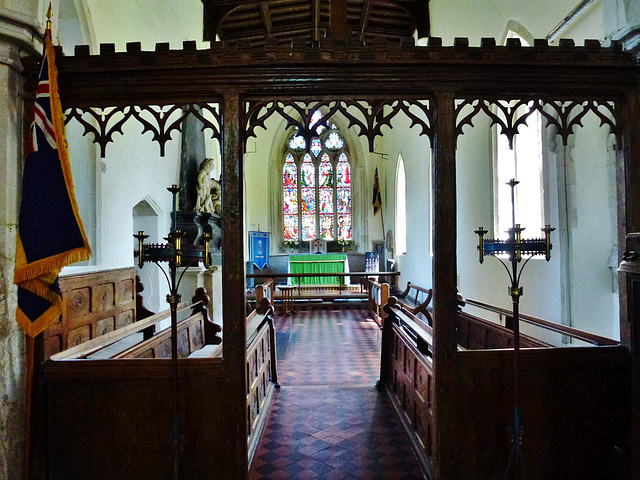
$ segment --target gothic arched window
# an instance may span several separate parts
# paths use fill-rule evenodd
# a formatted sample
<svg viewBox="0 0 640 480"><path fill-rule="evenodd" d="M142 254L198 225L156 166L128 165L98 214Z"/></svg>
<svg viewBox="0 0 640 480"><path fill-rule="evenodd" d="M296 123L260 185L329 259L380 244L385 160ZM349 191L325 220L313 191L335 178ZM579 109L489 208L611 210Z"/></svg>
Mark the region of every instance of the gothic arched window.
<svg viewBox="0 0 640 480"><path fill-rule="evenodd" d="M311 138L306 139L295 131L288 141L282 173L283 185L283 228L285 241L309 241L319 237L328 240L352 240L351 167L344 139L335 125L319 124L323 114L318 110L311 116L310 125L317 125Z"/></svg>

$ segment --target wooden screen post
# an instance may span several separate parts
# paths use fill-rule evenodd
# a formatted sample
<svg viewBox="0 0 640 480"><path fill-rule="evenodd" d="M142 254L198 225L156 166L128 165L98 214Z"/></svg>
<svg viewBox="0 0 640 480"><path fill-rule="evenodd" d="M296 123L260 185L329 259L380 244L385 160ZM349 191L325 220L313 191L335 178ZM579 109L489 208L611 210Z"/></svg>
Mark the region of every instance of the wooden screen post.
<svg viewBox="0 0 640 480"><path fill-rule="evenodd" d="M640 93L626 94L623 109L623 121L622 148L618 152L618 184L619 248L622 255L626 247L625 234L640 232L640 161ZM619 274L620 290L620 330L621 340L631 351L631 402L630 443L631 447L630 458L640 459L640 303L640 281L631 274ZM631 479L640 480L640 461L631 461Z"/></svg>
<svg viewBox="0 0 640 480"><path fill-rule="evenodd" d="M442 480L458 478L455 473L456 456L461 453L455 451L455 392L456 352L455 319L457 313L456 282L457 269L456 252L456 235L457 229L455 149L456 145L454 97L453 93L440 93L435 95L434 110L434 121L435 131L433 145L434 213L433 298L433 312L435 320L433 329L434 351L434 376L435 388L434 397L435 431L433 465L435 478Z"/></svg>
<svg viewBox="0 0 640 480"><path fill-rule="evenodd" d="M223 132L222 211L223 225L223 245L222 252L223 274L222 294L223 332L223 375L224 405L223 436L224 440L223 463L223 479L228 480L237 480L246 478L248 468L246 392L246 374L245 367L246 355L245 286L243 204L244 165L242 152L240 96L237 91L230 90L224 93L222 104Z"/></svg>

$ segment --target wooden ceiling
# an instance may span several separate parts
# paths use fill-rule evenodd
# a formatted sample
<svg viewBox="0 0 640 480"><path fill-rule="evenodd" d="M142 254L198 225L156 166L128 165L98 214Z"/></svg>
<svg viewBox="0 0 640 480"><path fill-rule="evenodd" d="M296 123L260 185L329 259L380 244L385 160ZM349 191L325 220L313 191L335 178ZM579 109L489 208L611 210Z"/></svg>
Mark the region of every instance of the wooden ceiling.
<svg viewBox="0 0 640 480"><path fill-rule="evenodd" d="M218 39L232 44L237 42L256 46L268 43L289 44L293 42L306 42L319 41L325 38L346 39L367 43L411 41L416 30L419 37L429 36L428 0L267 0L263 1L229 0L202 0L204 7L204 40Z"/></svg>

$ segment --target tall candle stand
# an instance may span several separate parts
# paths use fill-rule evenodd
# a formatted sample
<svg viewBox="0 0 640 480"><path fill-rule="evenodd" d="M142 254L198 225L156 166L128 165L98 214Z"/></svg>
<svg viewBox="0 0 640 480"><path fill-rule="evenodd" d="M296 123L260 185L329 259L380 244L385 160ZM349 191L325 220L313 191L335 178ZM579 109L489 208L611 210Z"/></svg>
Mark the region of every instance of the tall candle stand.
<svg viewBox="0 0 640 480"><path fill-rule="evenodd" d="M145 263L152 262L158 266L166 278L170 293L165 297L170 307L171 329L171 366L173 413L171 423L171 446L173 457L173 479L177 480L179 476L179 469L180 455L187 437L181 434L181 424L178 409L178 362L177 339L177 308L182 296L177 292L181 281L188 268L202 262L205 267L209 267L211 263L210 244L211 234L206 232L201 236L203 246L188 245L183 242L184 232L176 228L177 195L182 189L177 185L173 185L167 189L173 194L173 212L171 228L166 239L167 243L159 244L144 244L145 239L149 237L141 231L133 235L138 241L138 250L134 251L134 257L138 257L138 265L141 269ZM168 272L159 264L168 263ZM184 269L178 277L178 270L182 266Z"/></svg>
<svg viewBox="0 0 640 480"><path fill-rule="evenodd" d="M514 345L513 364L514 386L514 401L512 447L504 478L507 478L513 461L515 461L515 478L521 477L523 436L523 420L521 408L520 365L519 299L523 294L523 289L520 285L520 278L527 263L535 256L545 256L546 261L550 261L550 254L552 247L549 234L556 229L547 224L541 229L545 234L544 238L523 239L521 234L526 229L515 221L515 186L520 182L512 178L507 184L511 187L512 227L508 229L508 236L507 240L483 238L489 232L480 226L475 232L478 236L479 263L483 263L485 255L495 257L506 269L511 282L508 292L512 299L513 311L513 325ZM503 260L500 256L508 257L508 263ZM520 265L523 257L529 257Z"/></svg>

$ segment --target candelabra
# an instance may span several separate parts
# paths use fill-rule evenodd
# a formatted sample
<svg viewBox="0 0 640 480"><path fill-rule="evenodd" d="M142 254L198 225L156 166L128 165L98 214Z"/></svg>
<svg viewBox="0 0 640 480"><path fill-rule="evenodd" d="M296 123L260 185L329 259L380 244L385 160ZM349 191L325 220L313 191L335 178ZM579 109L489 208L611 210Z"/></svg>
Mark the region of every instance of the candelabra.
<svg viewBox="0 0 640 480"><path fill-rule="evenodd" d="M149 237L141 231L133 235L138 241L138 250L134 252L134 257L138 257L138 265L141 269L145 263L152 262L158 266L166 278L170 292L166 298L170 306L171 330L171 372L173 396L173 412L171 424L172 437L171 442L173 457L173 479L177 480L179 475L179 457L186 438L180 434L181 425L178 410L177 308L182 298L178 292L181 280L188 268L201 262L208 268L211 263L210 245L211 233L205 232L201 238L203 246L187 245L183 242L184 232L176 228L177 194L182 190L177 184L166 189L173 194L173 211L171 228L164 244L151 244L145 245L144 240ZM168 262L168 272L161 266L160 262ZM181 267L185 268L178 278L178 271Z"/></svg>
<svg viewBox="0 0 640 480"><path fill-rule="evenodd" d="M512 227L508 229L508 236L506 240L483 238L489 232L482 227L473 232L478 235L478 242L479 262L483 263L484 255L493 256L498 259L507 271L511 282L508 292L512 299L513 311L513 324L514 346L513 364L514 382L514 408L513 419L512 448L505 475L506 479L514 459L517 472L515 477L519 476L522 459L523 431L523 423L520 394L520 360L519 356L520 344L519 319L519 300L524 291L520 285L520 278L523 270L530 259L537 255L544 255L549 262L552 245L550 239L550 233L556 229L546 225L541 229L545 234L544 238L522 239L522 232L526 229L515 222L515 187L519 182L513 178L507 184L511 187ZM508 256L509 266L500 256ZM520 266L523 256L527 257L524 263Z"/></svg>

